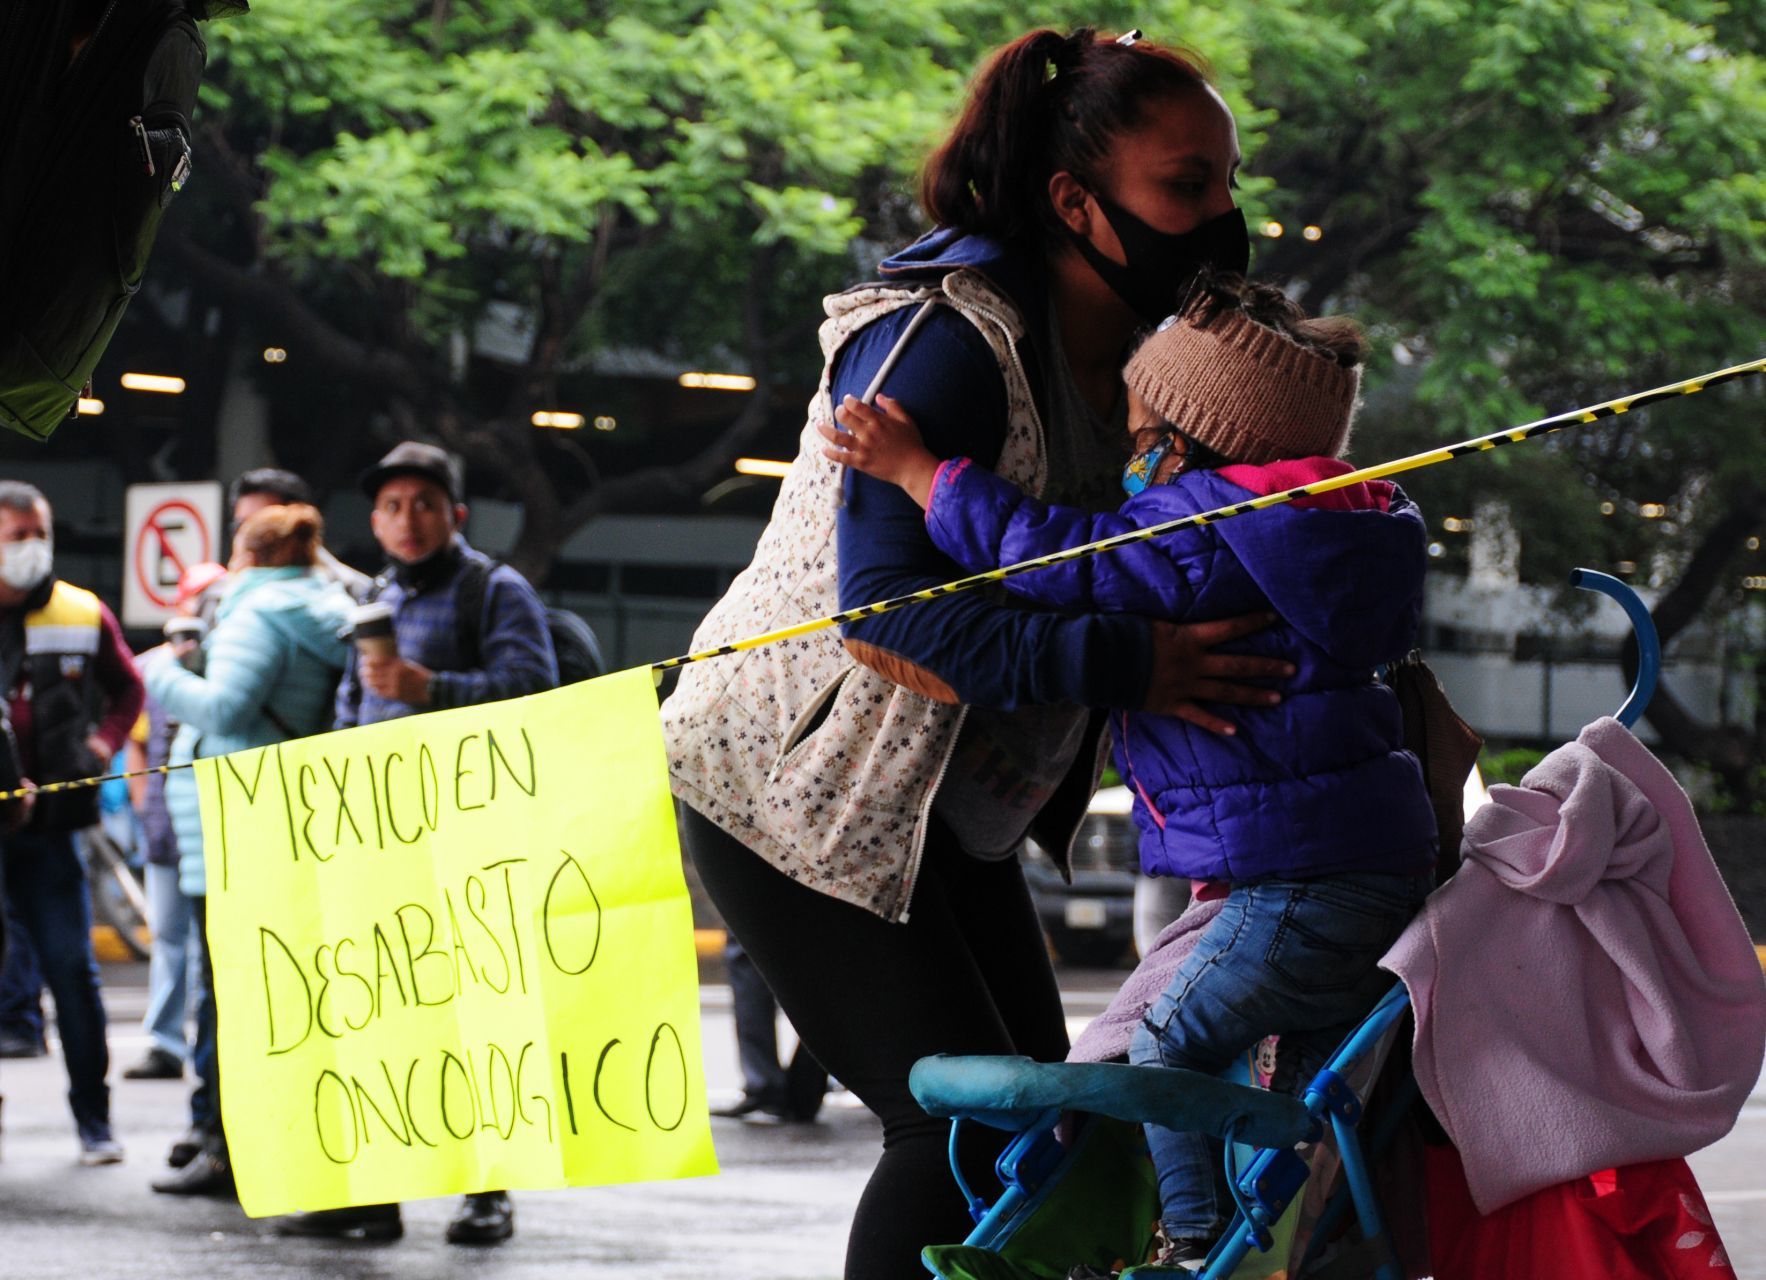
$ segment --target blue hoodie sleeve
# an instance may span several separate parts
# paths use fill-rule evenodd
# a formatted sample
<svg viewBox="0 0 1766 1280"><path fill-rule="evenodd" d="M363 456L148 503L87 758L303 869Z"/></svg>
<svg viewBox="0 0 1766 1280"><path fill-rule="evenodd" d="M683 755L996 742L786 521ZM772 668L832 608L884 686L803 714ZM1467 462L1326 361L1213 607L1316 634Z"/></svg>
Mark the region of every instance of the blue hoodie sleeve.
<svg viewBox="0 0 1766 1280"><path fill-rule="evenodd" d="M1137 520L1116 512L1100 513L1044 503L964 457L941 466L931 490L925 523L937 547L972 573L1034 559L1141 528ZM1172 620L1187 616L1195 601L1196 584L1207 576L1208 541L1200 530L1180 532L1158 540L1132 544L1105 554L1087 556L1010 578L1005 585L1013 593L1053 608L1130 613Z"/></svg>
<svg viewBox="0 0 1766 1280"><path fill-rule="evenodd" d="M947 683L961 701L1001 709L1061 702L1118 707L1139 705L1152 670L1152 636L1145 620L1127 615L1065 616L1004 606L986 591L973 591L847 624L842 635L926 668ZM1006 397L1003 380L986 341L963 316L940 306L906 347L883 389L914 416L929 449L941 457L997 458L1005 439ZM840 607L851 608L924 589L963 575L961 569L932 543L920 508L898 487L849 470L837 526ZM836 402L847 393L860 398L916 308L899 309L854 335L836 358L830 387Z"/></svg>

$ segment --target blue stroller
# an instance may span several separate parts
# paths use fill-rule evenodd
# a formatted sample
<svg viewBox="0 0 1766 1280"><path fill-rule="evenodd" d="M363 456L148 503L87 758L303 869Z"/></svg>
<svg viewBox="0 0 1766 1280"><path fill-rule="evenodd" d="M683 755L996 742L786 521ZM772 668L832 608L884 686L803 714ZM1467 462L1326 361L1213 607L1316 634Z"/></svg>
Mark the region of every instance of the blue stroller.
<svg viewBox="0 0 1766 1280"><path fill-rule="evenodd" d="M927 1267L946 1280L1060 1279L1075 1263L1110 1270L1144 1255L1159 1211L1140 1126L1145 1123L1206 1132L1226 1140L1227 1178L1238 1208L1232 1225L1212 1254L1204 1274L1209 1280L1231 1277L1254 1247L1270 1251L1279 1230L1286 1240L1294 1229L1292 1209L1312 1170L1297 1148L1332 1134L1366 1249L1377 1255L1371 1273L1380 1280L1398 1280L1360 1133L1364 1103L1352 1080L1375 1062L1409 1007L1401 985L1372 1011L1297 1098L1176 1068L1164 1070L1115 1064L1041 1064L1018 1058L928 1058L917 1064L910 1079L915 1096L930 1113L953 1117L953 1155L957 1127L973 1121L1017 1132L996 1165L1003 1191L992 1205L962 1186L978 1225L962 1245L927 1248ZM1390 1100L1368 1146L1380 1151L1416 1093L1413 1080ZM1311 1240L1321 1248L1347 1206L1339 1198L1314 1225ZM1060 1142L1056 1128L1067 1110L1087 1113L1074 1142Z"/></svg>
<svg viewBox="0 0 1766 1280"><path fill-rule="evenodd" d="M1377 1070L1407 1019L1409 995L1399 983L1362 1021L1296 1098L1255 1088L1249 1062L1216 1079L1190 1071L1109 1064L1044 1064L1011 1057L933 1057L917 1063L909 1080L914 1096L929 1113L952 1118L952 1167L977 1226L961 1245L928 1246L923 1255L927 1269L944 1280L1063 1280L1075 1265L1134 1279L1160 1208L1140 1126L1147 1123L1207 1133L1225 1141L1226 1178L1237 1208L1233 1221L1206 1261L1203 1278L1323 1275L1328 1251L1337 1252L1330 1273L1400 1280L1404 1275L1377 1197L1369 1163L1387 1148L1418 1097L1414 1076L1403 1070L1373 1114L1364 1103ZM1652 620L1635 591L1611 576L1577 569L1570 584L1609 595L1623 606L1638 635L1638 682L1616 717L1628 727L1637 721L1655 688L1661 652ZM964 1123L980 1123L1015 1133L995 1166L1002 1190L991 1204L968 1187L956 1162L957 1134ZM1310 1177L1339 1161L1343 1185L1311 1206L1317 1213L1302 1228L1297 1207ZM1360 1239L1341 1239L1343 1219L1353 1210ZM1057 1135L1063 1113L1082 1113L1075 1131ZM1336 1160L1316 1158L1327 1147Z"/></svg>

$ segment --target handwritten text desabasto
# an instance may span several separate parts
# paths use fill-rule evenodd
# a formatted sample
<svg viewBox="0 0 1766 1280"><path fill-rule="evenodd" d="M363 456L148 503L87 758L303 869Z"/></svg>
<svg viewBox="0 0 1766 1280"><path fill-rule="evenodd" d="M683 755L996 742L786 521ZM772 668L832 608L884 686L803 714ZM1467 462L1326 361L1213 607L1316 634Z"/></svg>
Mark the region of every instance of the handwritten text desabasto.
<svg viewBox="0 0 1766 1280"><path fill-rule="evenodd" d="M485 847L483 859L463 870L431 866L426 847L462 815L492 810L479 819L543 804L540 758L526 729L507 734L484 728L397 750L286 753L280 746L217 761L216 830L209 835L224 894L240 859L282 858L307 866L325 895L350 896L364 859L422 862L408 898L338 915L353 923L316 941L272 918L255 922L262 998L260 1053L278 1059L315 1041L372 1038L374 1048L353 1067L325 1066L310 1083L311 1139L327 1163L350 1165L377 1142L413 1149L525 1133L554 1143L600 1124L612 1132L672 1132L687 1108L688 1070L682 1036L664 1019L615 1035L605 1028L570 1044L484 1037L441 1045L414 1045L390 1025L402 1014L472 999L513 1000L535 995L545 982L583 978L605 954L603 908L580 850ZM266 827L283 837L265 848ZM514 821L481 828L521 830Z"/></svg>

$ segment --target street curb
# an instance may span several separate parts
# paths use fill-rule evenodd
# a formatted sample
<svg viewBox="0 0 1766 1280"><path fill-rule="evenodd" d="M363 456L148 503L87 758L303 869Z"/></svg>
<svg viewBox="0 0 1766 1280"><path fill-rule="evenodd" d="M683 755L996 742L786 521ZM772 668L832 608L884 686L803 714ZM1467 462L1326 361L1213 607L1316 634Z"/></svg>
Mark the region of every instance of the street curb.
<svg viewBox="0 0 1766 1280"><path fill-rule="evenodd" d="M113 927L107 924L92 926L91 939L95 956L100 962L109 963L137 962L137 958L129 949ZM145 944L147 940L144 928L141 932Z"/></svg>

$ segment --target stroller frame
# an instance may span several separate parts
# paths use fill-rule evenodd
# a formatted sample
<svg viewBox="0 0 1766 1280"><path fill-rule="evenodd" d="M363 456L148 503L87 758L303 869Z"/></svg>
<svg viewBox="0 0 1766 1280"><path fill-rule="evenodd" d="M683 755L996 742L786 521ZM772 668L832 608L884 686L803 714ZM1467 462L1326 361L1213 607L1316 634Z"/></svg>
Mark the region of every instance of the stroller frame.
<svg viewBox="0 0 1766 1280"><path fill-rule="evenodd" d="M1401 983L1385 996L1329 1058L1295 1101L1249 1086L1213 1080L1180 1069L1118 1066L1101 1070L1133 1073L1154 1095L1111 1107L1107 1113L1121 1120L1197 1129L1225 1139L1228 1182L1238 1210L1208 1259L1203 1280L1226 1280L1253 1247L1271 1248L1270 1232L1305 1184L1311 1170L1292 1144L1263 1142L1243 1170L1236 1168L1235 1147L1256 1124L1233 1106L1265 1108L1283 1102L1296 1109L1303 1142L1317 1141L1330 1127L1344 1170L1349 1198L1335 1197L1319 1220L1308 1259L1352 1203L1364 1238L1381 1254L1375 1280L1400 1280L1358 1128L1364 1116L1363 1103L1346 1078L1381 1044L1409 1010L1408 995ZM1084 1085L1101 1069L1097 1065L1033 1064L1018 1059L934 1058L916 1066L912 1082L916 1097L931 1114L952 1117L951 1167L976 1225L963 1244L998 1251L1023 1215L1039 1206L1077 1156L1055 1136L1066 1100L1093 1107L1098 1099ZM957 1138L963 1123L974 1120L1017 1130L994 1166L1004 1191L991 1205L968 1186L957 1163ZM976 1105L967 1073L1003 1068L1033 1074L1037 1085L1031 1107ZM1415 1092L1410 1080L1368 1144L1377 1152L1387 1141ZM1207 1115L1199 1116L1191 1094L1209 1092ZM1136 1267L1122 1273L1131 1280Z"/></svg>
<svg viewBox="0 0 1766 1280"><path fill-rule="evenodd" d="M1224 1139L1227 1181L1236 1205L1235 1217L1207 1259L1201 1280L1227 1280L1254 1246L1266 1251L1273 1245L1271 1231L1306 1183L1311 1170L1289 1141L1263 1141L1242 1173L1236 1166L1235 1147L1257 1126L1270 1133L1270 1114L1255 1118L1233 1113L1231 1099L1217 1090L1269 1098L1262 1090L1211 1080L1177 1068L1113 1067L1164 1078L1162 1099L1136 1089L1138 1107L1101 1102L1096 1078L1070 1074L1097 1071L1096 1065L1034 1064L1019 1059L933 1058L917 1064L909 1081L916 1098L930 1114L952 1116L951 1165L977 1226L963 1244L997 1252L1025 1213L1035 1208L1074 1160L1055 1136L1062 1113L1071 1106L1126 1120L1205 1132ZM1345 1078L1395 1030L1410 1008L1408 992L1400 982L1369 1012L1300 1094L1307 1144L1320 1139L1328 1123L1342 1164L1348 1195L1337 1192L1321 1212L1295 1274L1303 1276L1352 1203L1364 1242L1379 1253L1374 1280L1403 1280L1372 1181L1367 1155L1381 1153L1419 1093L1414 1076L1407 1071L1365 1148L1358 1130L1365 1108ZM1606 595L1620 604L1635 630L1640 664L1633 688L1615 717L1629 729L1642 716L1659 679L1660 646L1653 620L1635 590L1611 575L1578 567L1568 577L1572 586ZM1004 1192L992 1206L969 1189L957 1164L957 1136L964 1117L1019 1131L995 1164ZM975 1068L1010 1086L997 1101L964 1074ZM1147 1268L1145 1280L1171 1269ZM1138 1269L1130 1265L1122 1274L1129 1280Z"/></svg>

